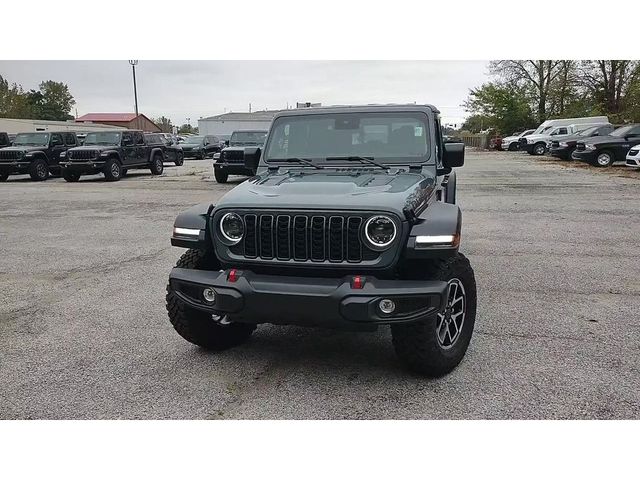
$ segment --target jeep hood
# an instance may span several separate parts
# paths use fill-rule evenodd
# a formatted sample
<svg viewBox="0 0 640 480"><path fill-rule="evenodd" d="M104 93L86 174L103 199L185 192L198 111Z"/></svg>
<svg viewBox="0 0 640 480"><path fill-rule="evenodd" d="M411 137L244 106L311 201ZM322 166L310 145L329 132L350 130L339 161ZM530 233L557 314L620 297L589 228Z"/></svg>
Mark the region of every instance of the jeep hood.
<svg viewBox="0 0 640 480"><path fill-rule="evenodd" d="M269 172L253 177L226 194L217 204L217 208L232 208L302 210L356 210L379 211L393 213L404 219L404 209L413 209L416 214L422 211L435 186L435 178L418 172L408 172L392 173L380 171L345 169L346 170Z"/></svg>
<svg viewBox="0 0 640 480"><path fill-rule="evenodd" d="M102 151L111 150L119 148L121 148L117 145L84 145L82 146L74 147L68 150L69 151L84 151L88 150L95 151Z"/></svg>
<svg viewBox="0 0 640 480"><path fill-rule="evenodd" d="M3 151L10 151L25 152L25 153L33 151L40 151L49 147L45 146L33 146L29 145L31 146L11 146L2 148Z"/></svg>

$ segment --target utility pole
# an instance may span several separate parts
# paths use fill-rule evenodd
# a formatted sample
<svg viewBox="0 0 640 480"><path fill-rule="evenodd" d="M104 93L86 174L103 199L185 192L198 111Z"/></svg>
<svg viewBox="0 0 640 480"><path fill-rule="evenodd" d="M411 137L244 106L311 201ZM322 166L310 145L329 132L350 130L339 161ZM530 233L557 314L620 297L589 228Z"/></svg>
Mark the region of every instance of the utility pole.
<svg viewBox="0 0 640 480"><path fill-rule="evenodd" d="M252 111L252 106L250 102L249 104L249 113L253 112Z"/></svg>
<svg viewBox="0 0 640 480"><path fill-rule="evenodd" d="M137 90L136 80L135 67L138 63L138 60L129 60L129 62L132 67L133 78L134 94L135 107L136 121L136 126L139 127L138 123L139 123L138 117L139 115L138 109Z"/></svg>

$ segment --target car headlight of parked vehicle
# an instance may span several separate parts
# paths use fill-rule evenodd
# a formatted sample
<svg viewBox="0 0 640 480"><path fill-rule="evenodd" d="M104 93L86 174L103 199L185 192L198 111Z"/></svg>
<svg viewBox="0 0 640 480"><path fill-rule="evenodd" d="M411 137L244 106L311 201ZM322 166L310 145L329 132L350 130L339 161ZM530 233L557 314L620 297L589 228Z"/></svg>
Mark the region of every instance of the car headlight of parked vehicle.
<svg viewBox="0 0 640 480"><path fill-rule="evenodd" d="M586 150L596 150L596 149L595 145L591 144L586 144L585 147Z"/></svg>
<svg viewBox="0 0 640 480"><path fill-rule="evenodd" d="M389 247L395 238L397 233L396 223L389 217L382 215L372 216L365 224L364 231L364 236L370 247L375 250L383 250Z"/></svg>
<svg viewBox="0 0 640 480"><path fill-rule="evenodd" d="M569 146L568 143L564 142L559 142L559 146L562 147L567 147Z"/></svg>
<svg viewBox="0 0 640 480"><path fill-rule="evenodd" d="M220 221L220 231L225 242L231 245L237 244L242 238L244 234L244 224L240 215L231 212L224 215L223 216Z"/></svg>
<svg viewBox="0 0 640 480"><path fill-rule="evenodd" d="M220 158L220 153L218 152L219 153L214 153L213 158L215 160L219 160Z"/></svg>

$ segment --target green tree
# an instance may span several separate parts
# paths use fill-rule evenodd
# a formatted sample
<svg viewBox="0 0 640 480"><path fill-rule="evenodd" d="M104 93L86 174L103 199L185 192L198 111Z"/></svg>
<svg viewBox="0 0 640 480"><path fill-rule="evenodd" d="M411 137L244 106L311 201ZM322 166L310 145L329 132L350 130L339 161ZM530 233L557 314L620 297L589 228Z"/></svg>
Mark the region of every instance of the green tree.
<svg viewBox="0 0 640 480"><path fill-rule="evenodd" d="M42 97L37 105L39 110L37 119L50 120L59 120L61 121L74 119L70 114L73 107L76 103L74 98L71 94L67 85L61 82L57 82L50 80L42 82L39 86L39 92Z"/></svg>
<svg viewBox="0 0 640 480"><path fill-rule="evenodd" d="M11 118L29 118L30 111L30 107L24 92L21 86L14 83L10 85L7 80L0 76L0 117Z"/></svg>
<svg viewBox="0 0 640 480"><path fill-rule="evenodd" d="M180 134L191 134L198 133L198 129L197 127L193 127L189 124L184 124L179 127L178 132Z"/></svg>
<svg viewBox="0 0 640 480"><path fill-rule="evenodd" d="M515 131L524 129L535 124L530 105L530 100L527 94L526 88L507 83L495 82L484 83L480 88L471 89L464 106L471 115L463 128L473 131L479 131L478 122L482 122L481 129L493 128L502 134L510 134Z"/></svg>
<svg viewBox="0 0 640 480"><path fill-rule="evenodd" d="M151 120L160 128L162 132L167 133L172 133L173 126L171 120L163 116Z"/></svg>

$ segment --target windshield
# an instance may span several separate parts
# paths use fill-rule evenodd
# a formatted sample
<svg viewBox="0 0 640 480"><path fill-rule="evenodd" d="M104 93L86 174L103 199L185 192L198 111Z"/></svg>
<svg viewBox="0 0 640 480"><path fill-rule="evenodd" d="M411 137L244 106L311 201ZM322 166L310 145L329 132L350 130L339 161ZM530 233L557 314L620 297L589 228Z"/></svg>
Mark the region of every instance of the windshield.
<svg viewBox="0 0 640 480"><path fill-rule="evenodd" d="M284 116L275 120L271 130L265 158L266 162L298 157L325 160L329 157L369 157L387 163L425 162L429 156L428 142L427 117L420 113L341 113L337 114L319 114L296 116Z"/></svg>
<svg viewBox="0 0 640 480"><path fill-rule="evenodd" d="M591 136L602 126L597 126L589 128L580 131L575 135L579 136L583 136L586 137Z"/></svg>
<svg viewBox="0 0 640 480"><path fill-rule="evenodd" d="M44 145L48 145L49 141L49 133L21 133L16 136L14 141L14 145L38 145L36 146Z"/></svg>
<svg viewBox="0 0 640 480"><path fill-rule="evenodd" d="M202 136L193 136L185 139L184 143L191 144L199 144L203 142L204 137Z"/></svg>
<svg viewBox="0 0 640 480"><path fill-rule="evenodd" d="M619 128L615 130L610 134L611 136L624 137L632 130L636 129L636 125L627 125L629 126L624 126Z"/></svg>
<svg viewBox="0 0 640 480"><path fill-rule="evenodd" d="M230 139L230 144L241 144L260 145L264 144L267 135L267 131L241 131L239 132L233 132Z"/></svg>
<svg viewBox="0 0 640 480"><path fill-rule="evenodd" d="M94 133L89 133L85 136L84 145L119 145L120 143L121 134L118 132L98 132Z"/></svg>
<svg viewBox="0 0 640 480"><path fill-rule="evenodd" d="M522 133L523 138L525 136L526 136L530 135L535 131L533 130L528 130Z"/></svg>

